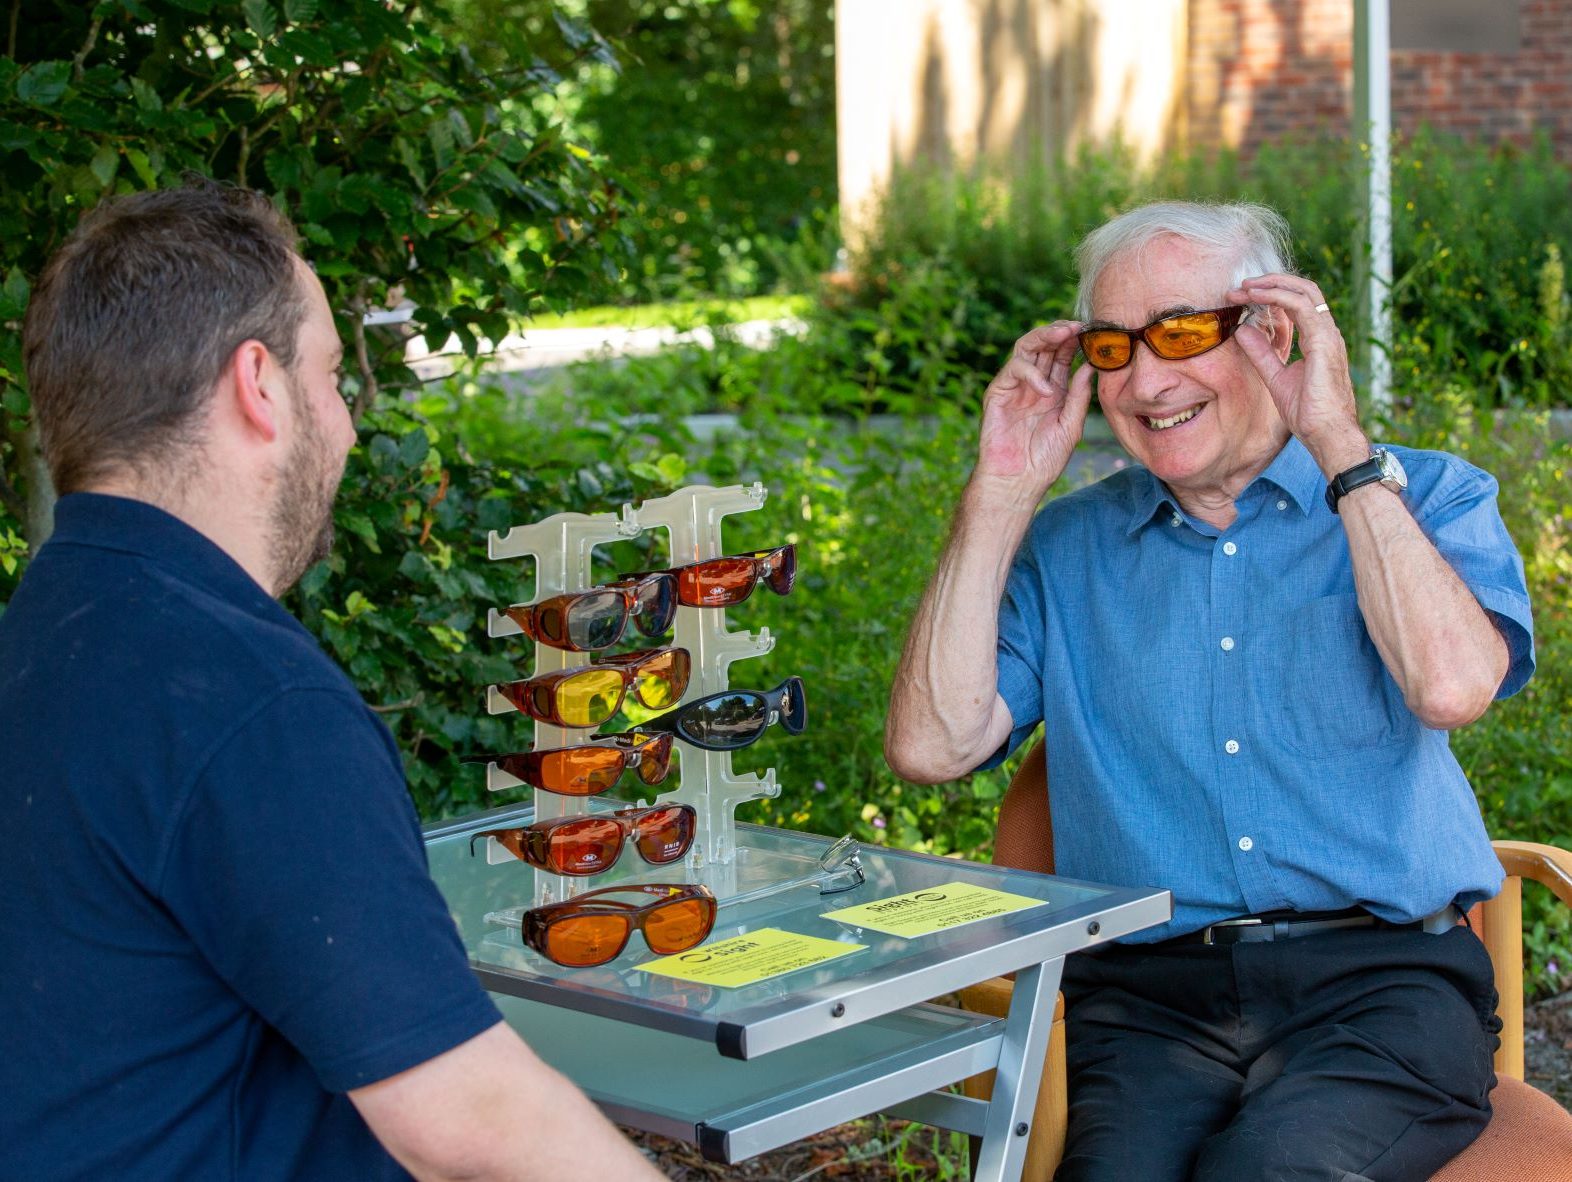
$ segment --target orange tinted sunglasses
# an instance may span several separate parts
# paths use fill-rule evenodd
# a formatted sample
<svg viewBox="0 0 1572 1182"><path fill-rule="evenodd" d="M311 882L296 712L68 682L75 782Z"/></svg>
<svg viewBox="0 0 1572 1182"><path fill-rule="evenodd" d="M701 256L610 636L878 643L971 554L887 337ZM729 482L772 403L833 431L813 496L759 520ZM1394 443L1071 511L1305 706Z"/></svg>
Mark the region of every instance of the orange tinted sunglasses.
<svg viewBox="0 0 1572 1182"><path fill-rule="evenodd" d="M655 736L632 732L603 736L589 743L548 750L469 756L462 760L467 763L494 763L505 772L534 787L562 795L590 796L605 792L617 783L624 771L634 768L645 785L657 785L664 781L669 773L672 739L670 734Z"/></svg>
<svg viewBox="0 0 1572 1182"><path fill-rule="evenodd" d="M1118 371L1133 361L1136 340L1142 340L1160 359L1177 360L1198 356L1218 347L1233 335L1247 309L1243 304L1230 307L1176 314L1158 319L1138 329L1127 329L1104 325L1084 330L1078 336L1082 351L1091 367L1104 372Z"/></svg>
<svg viewBox="0 0 1572 1182"><path fill-rule="evenodd" d="M599 662L578 668L558 670L535 678L500 684L495 688L517 709L539 722L571 729L599 726L618 712L630 687L636 700L651 710L671 709L687 690L691 667L688 650L680 648L644 650L602 658Z"/></svg>
<svg viewBox="0 0 1572 1182"><path fill-rule="evenodd" d="M571 968L605 964L621 954L635 929L642 931L651 950L661 956L684 952L702 943L712 931L716 913L716 899L708 888L695 884L630 884L589 891L576 898L527 910L522 917L521 931L523 942L557 964ZM642 897L652 900L641 905L632 900Z"/></svg>
<svg viewBox="0 0 1572 1182"><path fill-rule="evenodd" d="M761 581L781 596L789 594L794 585L796 570L795 544L788 544L777 548L703 560L662 571L650 571L622 576L637 579L653 574L670 574L676 576L678 604L691 607L728 607L745 601Z"/></svg>

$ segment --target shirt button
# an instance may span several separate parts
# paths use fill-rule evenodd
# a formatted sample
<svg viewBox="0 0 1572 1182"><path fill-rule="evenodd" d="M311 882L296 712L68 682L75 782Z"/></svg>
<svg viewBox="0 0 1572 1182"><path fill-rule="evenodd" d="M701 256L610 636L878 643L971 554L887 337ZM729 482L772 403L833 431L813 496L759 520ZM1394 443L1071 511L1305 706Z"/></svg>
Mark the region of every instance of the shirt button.
<svg viewBox="0 0 1572 1182"><path fill-rule="evenodd" d="M1239 839L1237 844L1240 851L1249 852L1253 847L1253 842L1252 838L1248 836L1244 836Z"/></svg>
<svg viewBox="0 0 1572 1182"><path fill-rule="evenodd" d="M1224 652L1232 651L1235 646L1235 642L1232 637L1225 637L1220 640L1220 646Z"/></svg>
<svg viewBox="0 0 1572 1182"><path fill-rule="evenodd" d="M1229 755L1237 754L1240 748L1240 744L1235 740L1230 739L1224 745L1225 750Z"/></svg>
<svg viewBox="0 0 1572 1182"><path fill-rule="evenodd" d="M1237 547L1235 543L1231 541L1224 543L1223 548L1224 555L1233 556L1237 551Z"/></svg>
<svg viewBox="0 0 1572 1182"><path fill-rule="evenodd" d="M1174 513L1170 519L1170 525L1176 527L1182 524L1182 518L1178 513Z"/></svg>
<svg viewBox="0 0 1572 1182"><path fill-rule="evenodd" d="M1286 510L1288 503L1286 500L1281 499L1276 503L1276 507L1279 511Z"/></svg>

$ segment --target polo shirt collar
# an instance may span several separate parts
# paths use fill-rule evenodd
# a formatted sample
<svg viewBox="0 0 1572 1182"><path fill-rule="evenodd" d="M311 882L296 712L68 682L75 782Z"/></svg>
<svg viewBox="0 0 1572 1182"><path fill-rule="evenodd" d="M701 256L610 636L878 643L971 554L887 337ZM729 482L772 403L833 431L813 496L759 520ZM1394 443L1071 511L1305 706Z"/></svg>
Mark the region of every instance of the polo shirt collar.
<svg viewBox="0 0 1572 1182"><path fill-rule="evenodd" d="M55 506L55 528L47 544L75 544L140 556L159 564L182 579L238 605L283 613L283 609L232 557L206 536L161 508L135 499L83 491L62 496Z"/></svg>
<svg viewBox="0 0 1572 1182"><path fill-rule="evenodd" d="M1246 493L1259 482L1268 482L1288 495L1306 517L1324 493L1325 479L1300 440L1292 436L1267 467L1246 489ZM1159 511L1165 508L1174 513L1183 512L1167 486L1144 467L1134 469L1132 496L1132 507L1126 534L1130 536L1149 524Z"/></svg>

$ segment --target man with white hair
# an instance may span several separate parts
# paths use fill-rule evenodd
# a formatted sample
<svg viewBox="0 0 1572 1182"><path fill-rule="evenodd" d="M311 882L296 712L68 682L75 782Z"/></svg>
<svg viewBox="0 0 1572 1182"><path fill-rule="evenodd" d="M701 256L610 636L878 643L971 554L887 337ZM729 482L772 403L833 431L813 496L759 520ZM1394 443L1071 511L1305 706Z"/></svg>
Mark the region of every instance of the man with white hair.
<svg viewBox="0 0 1572 1182"><path fill-rule="evenodd" d="M1521 561L1497 513L1494 479L1452 455L1372 444L1359 423L1343 339L1319 287L1289 270L1286 224L1264 207L1170 202L1133 209L1082 242L1077 315L1027 332L984 394L978 461L957 509L952 536L912 626L892 695L885 753L899 775L932 783L994 765L1043 722L1057 872L1074 878L1170 887L1176 900L1172 922L1065 963L1071 1108L1061 1179L1424 1180L1485 1127L1497 1022L1490 961L1459 910L1498 891L1502 873L1447 735L1526 683L1533 669L1531 619ZM1038 509L1081 436L1095 381L1103 416L1136 464Z"/></svg>

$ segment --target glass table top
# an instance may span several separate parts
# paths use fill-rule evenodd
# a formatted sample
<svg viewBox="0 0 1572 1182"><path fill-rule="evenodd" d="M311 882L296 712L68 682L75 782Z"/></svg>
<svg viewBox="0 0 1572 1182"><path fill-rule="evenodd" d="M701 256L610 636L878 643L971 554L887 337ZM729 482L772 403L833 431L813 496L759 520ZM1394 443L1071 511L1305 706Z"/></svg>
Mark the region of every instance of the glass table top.
<svg viewBox="0 0 1572 1182"><path fill-rule="evenodd" d="M951 992L968 984L1118 937L1169 917L1167 892L1102 886L964 861L869 846L860 847L865 882L849 890L822 896L814 879L830 837L738 824L735 862L699 869L648 866L628 847L612 871L583 881L585 890L626 882L703 882L713 889L721 903L709 943L768 927L863 947L845 956L737 988L698 984L637 970L656 957L636 932L619 958L601 967L561 968L521 943L518 913L544 898L561 897L562 881L510 857L489 859L484 840L470 853L470 835L479 830L529 823L531 807L523 804L432 827L426 836L431 873L445 896L477 974L488 989L714 1042L725 1055L745 1059ZM1041 901L1040 905L928 935L905 938L824 918L824 913L961 881Z"/></svg>

